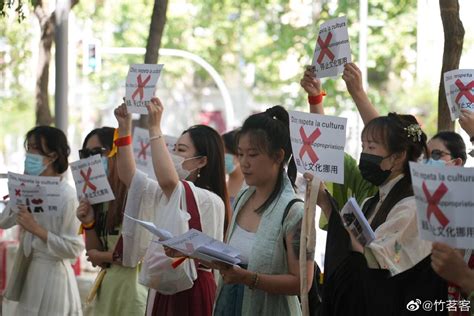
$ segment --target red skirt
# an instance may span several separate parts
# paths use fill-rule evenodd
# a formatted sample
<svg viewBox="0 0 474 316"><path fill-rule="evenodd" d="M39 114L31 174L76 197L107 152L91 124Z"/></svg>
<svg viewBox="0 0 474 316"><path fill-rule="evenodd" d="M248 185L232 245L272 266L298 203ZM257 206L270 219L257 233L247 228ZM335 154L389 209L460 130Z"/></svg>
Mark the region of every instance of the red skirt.
<svg viewBox="0 0 474 316"><path fill-rule="evenodd" d="M157 292L152 307L152 316L184 316L188 315L199 316L211 316L216 293L216 284L212 273L197 269L198 276L192 288L172 295L164 295Z"/></svg>

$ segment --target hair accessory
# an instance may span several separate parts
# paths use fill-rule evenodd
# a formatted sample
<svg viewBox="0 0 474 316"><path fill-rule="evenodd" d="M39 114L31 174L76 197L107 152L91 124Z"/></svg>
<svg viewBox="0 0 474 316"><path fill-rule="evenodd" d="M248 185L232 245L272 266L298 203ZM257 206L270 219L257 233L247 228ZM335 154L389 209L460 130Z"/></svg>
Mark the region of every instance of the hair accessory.
<svg viewBox="0 0 474 316"><path fill-rule="evenodd" d="M413 142L420 142L421 140L422 133L423 133L419 125L417 124L412 124L407 127L404 128L405 131L407 131L407 136L410 138L412 138Z"/></svg>
<svg viewBox="0 0 474 316"><path fill-rule="evenodd" d="M275 120L277 120L277 117L275 116L271 117Z"/></svg>

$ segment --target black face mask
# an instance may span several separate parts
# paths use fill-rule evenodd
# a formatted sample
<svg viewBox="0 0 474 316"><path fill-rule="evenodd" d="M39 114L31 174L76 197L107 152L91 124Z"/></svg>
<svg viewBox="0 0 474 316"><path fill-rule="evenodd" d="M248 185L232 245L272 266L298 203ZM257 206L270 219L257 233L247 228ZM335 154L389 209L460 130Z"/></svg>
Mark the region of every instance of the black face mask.
<svg viewBox="0 0 474 316"><path fill-rule="evenodd" d="M359 164L359 169L363 178L367 181L371 183L376 186L379 186L385 182L391 174L391 170L382 170L380 167L382 160L386 158L381 156L364 153L361 153Z"/></svg>

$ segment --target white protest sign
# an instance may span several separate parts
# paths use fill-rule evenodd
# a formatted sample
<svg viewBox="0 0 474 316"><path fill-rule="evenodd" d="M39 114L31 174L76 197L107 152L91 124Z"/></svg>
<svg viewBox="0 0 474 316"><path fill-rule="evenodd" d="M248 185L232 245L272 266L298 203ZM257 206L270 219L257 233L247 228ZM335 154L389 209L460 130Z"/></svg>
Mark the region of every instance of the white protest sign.
<svg viewBox="0 0 474 316"><path fill-rule="evenodd" d="M134 156L136 163L138 169L146 173L151 179L156 179L151 156L151 148L149 140L149 134L148 130L139 127L135 127L133 134L133 142L132 144ZM167 147L170 153L173 151L177 140L177 138L172 136L164 135L164 139Z"/></svg>
<svg viewBox="0 0 474 316"><path fill-rule="evenodd" d="M347 119L345 118L294 111L289 111L290 123L290 136L293 154L297 168L300 173L310 172L316 175L321 179L329 182L344 183L344 149L346 137L346 129Z"/></svg>
<svg viewBox="0 0 474 316"><path fill-rule="evenodd" d="M432 241L441 241L455 248L468 249L472 249L474 244L474 196L473 192L474 184L474 168L452 167L441 167L431 166L410 162L410 166L413 188L415 194L417 209L418 230L422 239Z"/></svg>
<svg viewBox="0 0 474 316"><path fill-rule="evenodd" d="M340 17L321 24L317 41L313 57L312 64L315 68L316 78L333 77L342 73L344 69L344 65L351 62L351 50L350 48L346 17Z"/></svg>
<svg viewBox="0 0 474 316"><path fill-rule="evenodd" d="M131 64L126 81L126 94L125 101L128 111L132 113L146 114L148 113L146 106L154 95L157 82L163 68L163 64Z"/></svg>
<svg viewBox="0 0 474 316"><path fill-rule="evenodd" d="M103 165L100 154L99 154L72 163L70 164L76 188L77 195L79 200L85 197L92 205L108 201L114 200L115 198L107 178L106 172Z"/></svg>
<svg viewBox="0 0 474 316"><path fill-rule="evenodd" d="M14 205L26 205L32 214L42 214L55 215L58 211L60 202L60 191L59 187L60 179L59 177L50 177L25 175L9 172L8 175L8 183L10 202Z"/></svg>
<svg viewBox="0 0 474 316"><path fill-rule="evenodd" d="M460 109L466 109L474 111L474 69L458 69L450 71L444 73L444 84L446 96L452 120L459 118L460 113Z"/></svg>

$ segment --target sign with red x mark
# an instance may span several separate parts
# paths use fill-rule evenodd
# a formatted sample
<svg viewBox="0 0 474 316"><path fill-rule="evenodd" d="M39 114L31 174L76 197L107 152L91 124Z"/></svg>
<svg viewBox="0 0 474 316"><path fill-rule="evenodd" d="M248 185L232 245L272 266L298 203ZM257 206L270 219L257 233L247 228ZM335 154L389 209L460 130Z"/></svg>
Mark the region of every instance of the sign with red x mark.
<svg viewBox="0 0 474 316"><path fill-rule="evenodd" d="M461 109L466 109L474 111L474 69L458 69L444 73L444 84L446 97L450 112L451 118L453 121L459 117Z"/></svg>
<svg viewBox="0 0 474 316"><path fill-rule="evenodd" d="M8 183L10 202L13 205L25 205L33 214L47 214L54 215L58 214L58 210L60 203L60 190L59 186L60 182L60 177L46 177L25 175L8 172Z"/></svg>
<svg viewBox="0 0 474 316"><path fill-rule="evenodd" d="M443 242L455 248L461 248L466 249L471 248L474 243L474 214L472 211L474 208L474 168L448 167L442 167L410 162L410 172L417 210L417 214L416 219L420 238L426 240Z"/></svg>
<svg viewBox="0 0 474 316"><path fill-rule="evenodd" d="M133 113L148 114L146 107L154 95L157 83L163 67L163 64L134 64L130 66L126 81L126 92L125 101L129 112Z"/></svg>
<svg viewBox="0 0 474 316"><path fill-rule="evenodd" d="M76 192L79 200L85 197L92 205L109 201L115 199L114 194L108 181L107 175L102 163L101 155L99 154L72 163L70 164L76 188Z"/></svg>
<svg viewBox="0 0 474 316"><path fill-rule="evenodd" d="M448 191L447 186L442 182L433 194L431 194L427 187L425 181L422 184L422 189L428 204L426 212L426 217L430 223L432 215L434 215L443 228L449 223L449 219L446 217L438 205L440 201L443 197Z"/></svg>
<svg viewBox="0 0 474 316"><path fill-rule="evenodd" d="M149 141L149 130L138 127L135 127L133 133L133 140L132 144L134 156L137 168L141 171L146 173L151 179L156 179L155 173L151 157L151 145ZM171 152L173 152L174 148L177 138L172 136L164 135L164 139L168 149Z"/></svg>
<svg viewBox="0 0 474 316"><path fill-rule="evenodd" d="M293 155L298 171L303 174L309 172L316 175L325 181L343 183L344 177L344 149L346 137L346 125L347 121L345 118L307 113L295 111L290 111L290 137Z"/></svg>
<svg viewBox="0 0 474 316"><path fill-rule="evenodd" d="M316 77L320 78L329 77L333 77L343 72L345 63L351 63L351 52L347 27L347 17L340 17L321 24L312 61L312 65L315 66Z"/></svg>

